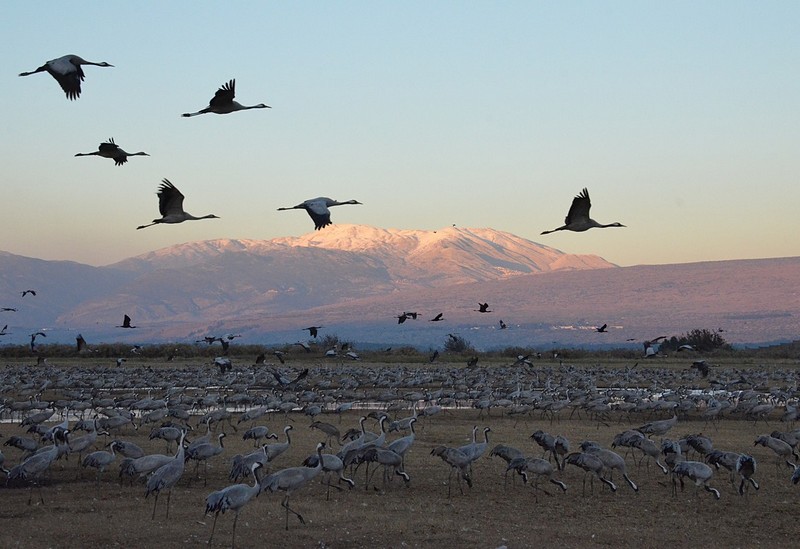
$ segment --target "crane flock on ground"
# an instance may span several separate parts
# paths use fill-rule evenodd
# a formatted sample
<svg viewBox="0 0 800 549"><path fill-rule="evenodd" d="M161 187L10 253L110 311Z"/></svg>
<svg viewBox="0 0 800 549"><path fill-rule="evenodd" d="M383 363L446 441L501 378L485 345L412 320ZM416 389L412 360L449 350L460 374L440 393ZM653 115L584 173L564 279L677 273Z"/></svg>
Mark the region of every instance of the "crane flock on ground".
<svg viewBox="0 0 800 549"><path fill-rule="evenodd" d="M205 491L205 513L215 515L208 537L213 539L218 515L233 510L232 544L239 515L259 494L282 492L283 529L290 530L290 513L301 523L307 522L295 494L329 500L331 487L341 492L340 501L357 497L346 493L360 487L380 492L416 489L423 462L433 471L443 461L441 498L470 497L477 483L507 482L510 474L532 488L535 501L553 485L563 497L595 497L604 490L623 498L613 475L619 475L633 492L642 492L642 480L655 477L672 496L679 499L687 481L710 495L709 501L761 492L765 477L787 484L800 482L800 429L770 429L764 405L772 416L791 423L797 419L796 394L776 388L765 394L744 386L742 372L729 369L718 374L730 384L728 392L689 392L684 387L701 378L696 370L585 368L548 364L533 368L510 359L507 365L484 370L441 368L409 369L405 367L313 367L291 382L267 368L244 372L197 369L130 367L128 375L151 387L173 386L160 395L114 397L111 391L120 376L114 369L70 368L33 372L23 367L7 367L0 382L7 386L23 374L29 399L3 402L0 415L18 422L34 436L10 435L4 444L19 463L7 470L0 461L8 486L27 485L31 504L35 488L43 504L50 470L57 461L78 453L80 466L97 470L92 482L101 490L110 469L117 466L119 478L142 482L143 496L153 498L152 520L158 520L158 499L167 491L164 517L169 518L173 491L197 479L200 461L206 469L229 461L231 484ZM570 440L558 431L576 415L600 427L629 423L607 440ZM475 418L471 432L454 433L444 440L417 429L446 420L447 408ZM751 425L752 436L742 433L739 447L717 448L713 435L723 414ZM292 433L303 415L311 418L311 431L321 434L312 456L296 453ZM237 436L256 445L252 453L231 455L222 440L244 424L251 428ZM96 391L90 395L71 391L71 384L49 387L48 378L92 379ZM800 380L796 371L749 373L753 388L778 377L791 385ZM504 431L521 434L494 441L494 432L521 421L538 426L533 432L523 427ZM132 441L134 428L150 432L150 455ZM268 416L286 422L281 442L264 422ZM190 384L231 389L222 394L208 390L189 393L179 389ZM342 423L343 413L358 426L345 433L325 416ZM376 411L352 408L358 399L382 404ZM690 423L704 422L703 433L684 433ZM173 494L186 506L186 489ZM195 474L185 473L189 461L195 461ZM600 385L631 388L598 389ZM658 387L657 393L640 387Z"/></svg>

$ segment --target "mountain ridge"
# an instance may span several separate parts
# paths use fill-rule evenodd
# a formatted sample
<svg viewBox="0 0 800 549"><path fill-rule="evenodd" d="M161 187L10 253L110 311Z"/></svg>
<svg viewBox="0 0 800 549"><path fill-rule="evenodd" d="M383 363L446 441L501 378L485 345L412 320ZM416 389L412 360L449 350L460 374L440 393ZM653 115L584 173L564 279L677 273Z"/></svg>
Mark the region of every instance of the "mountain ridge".
<svg viewBox="0 0 800 549"><path fill-rule="evenodd" d="M584 338L594 323L612 325L604 341L625 341L661 327L681 333L693 328L728 323L737 328L731 335L744 343L797 336L800 313L800 258L731 261L649 266L618 267L594 255L571 255L495 229L449 227L435 231L396 230L352 225L336 225L319 232L270 240L222 239L184 243L143 254L103 267L91 267L72 262L48 262L0 252L0 306L19 306L20 312L0 319L9 322L16 334L48 327L53 339L80 329L93 340L155 341L188 338L215 331L241 331L255 340L283 341L302 337L293 330L311 324L327 324L347 338L376 341L397 336L413 345L432 345L431 338L447 337L441 330L468 330L480 345L516 345L544 339L590 344L598 340ZM446 323L406 322L398 332L396 315L418 309L423 316L444 312ZM130 314L138 330L115 330L123 314ZM479 301L489 301L495 313L485 316L474 312ZM36 298L18 296L28 286L42 290ZM510 329L497 331L501 319ZM0 344L20 340L5 337Z"/></svg>

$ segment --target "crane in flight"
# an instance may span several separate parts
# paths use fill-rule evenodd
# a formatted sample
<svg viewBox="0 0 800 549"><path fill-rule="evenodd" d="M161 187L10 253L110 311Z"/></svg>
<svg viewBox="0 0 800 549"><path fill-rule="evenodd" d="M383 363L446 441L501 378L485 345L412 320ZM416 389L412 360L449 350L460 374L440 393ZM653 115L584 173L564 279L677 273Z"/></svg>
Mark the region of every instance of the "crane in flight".
<svg viewBox="0 0 800 549"><path fill-rule="evenodd" d="M609 224L602 224L589 217L591 203L587 187L573 199L571 206L565 219L564 225L552 230L543 231L541 234L543 235L563 230L582 232L592 228L625 227L621 223L617 222Z"/></svg>
<svg viewBox="0 0 800 549"><path fill-rule="evenodd" d="M81 67L83 65L93 65L103 67L112 67L114 66L106 62L95 62L87 61L76 55L70 54L48 61L43 65L32 71L19 73L19 76L27 76L41 72L47 72L57 81L65 93L68 99L74 100L80 97L81 91L81 83L84 79L85 75Z"/></svg>
<svg viewBox="0 0 800 549"><path fill-rule="evenodd" d="M216 92L214 96L209 102L209 106L199 111L192 113L185 113L181 115L184 117L190 117L208 113L223 114L227 114L238 111L243 110L267 108L271 107L262 103L250 106L244 106L234 100L235 96L235 79L233 79L222 85Z"/></svg>
<svg viewBox="0 0 800 549"><path fill-rule="evenodd" d="M86 153L77 153L73 156L79 157L96 155L105 158L113 159L116 166L121 166L127 162L129 156L149 156L149 154L145 152L128 153L119 147L115 142L113 138L109 138L107 142L102 142L98 147L97 151Z"/></svg>
<svg viewBox="0 0 800 549"><path fill-rule="evenodd" d="M284 207L278 208L278 211L282 211L294 209L304 209L312 219L315 225L315 230L319 230L331 224L329 208L333 206L353 204L363 204L355 200L350 200L343 202L339 202L330 198L324 197L320 197L307 200L302 203L292 207Z"/></svg>
<svg viewBox="0 0 800 549"><path fill-rule="evenodd" d="M155 219L149 224L138 226L136 230L141 229L157 224L167 223L171 224L180 223L189 220L197 220L215 218L219 217L213 214L200 217L196 217L183 210L184 195L167 179L163 179L163 183L159 188L157 195L159 199L159 210L162 216L160 219Z"/></svg>
<svg viewBox="0 0 800 549"><path fill-rule="evenodd" d="M124 316L122 325L117 326L117 327L122 328L136 328L136 326L131 325L131 318L126 313Z"/></svg>

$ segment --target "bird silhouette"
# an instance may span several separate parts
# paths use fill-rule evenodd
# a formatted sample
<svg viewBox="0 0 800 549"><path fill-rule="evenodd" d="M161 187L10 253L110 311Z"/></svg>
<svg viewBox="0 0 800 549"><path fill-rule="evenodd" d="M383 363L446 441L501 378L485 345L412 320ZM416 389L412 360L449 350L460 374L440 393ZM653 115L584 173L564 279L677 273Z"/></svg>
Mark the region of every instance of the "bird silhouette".
<svg viewBox="0 0 800 549"><path fill-rule="evenodd" d="M278 211L282 211L294 209L304 209L312 219L315 225L315 230L319 230L331 224L329 207L341 205L356 204L362 204L355 200L350 200L343 202L339 202L330 198L324 197L315 198L307 200L302 203L292 207L284 207L278 208Z"/></svg>
<svg viewBox="0 0 800 549"><path fill-rule="evenodd" d="M77 153L73 156L79 157L96 155L105 158L113 159L116 166L121 166L127 162L129 156L150 156L145 152L128 153L122 149L115 143L113 138L109 138L109 140L100 144L97 151L95 151L88 153Z"/></svg>
<svg viewBox="0 0 800 549"><path fill-rule="evenodd" d="M202 219L219 218L213 214L200 217L196 217L183 210L184 195L167 179L163 179L163 183L159 188L157 195L159 199L159 208L162 218L153 220L150 224L138 226L136 230L141 229L157 224L167 223L170 224L180 223L189 220L198 220Z"/></svg>
<svg viewBox="0 0 800 549"><path fill-rule="evenodd" d="M585 187L574 199L565 220L564 225L555 229L541 232L542 235L549 234L557 231L566 230L580 232L593 228L624 227L621 223L601 224L589 217L591 203L588 191Z"/></svg>
<svg viewBox="0 0 800 549"><path fill-rule="evenodd" d="M131 318L126 314L125 313L122 325L117 326L117 327L122 328L136 328L136 326L131 325Z"/></svg>
<svg viewBox="0 0 800 549"><path fill-rule="evenodd" d="M103 67L114 67L106 62L95 62L87 61L76 55L70 54L48 61L43 65L32 71L19 73L19 76L27 76L45 71L53 77L59 84L65 93L68 99L74 100L80 97L81 91L81 83L84 79L85 75L81 67L83 65L91 65Z"/></svg>
<svg viewBox="0 0 800 549"><path fill-rule="evenodd" d="M81 334L78 334L76 338L76 344L77 352L80 352L87 348L87 344L86 341Z"/></svg>
<svg viewBox="0 0 800 549"><path fill-rule="evenodd" d="M216 92L214 96L209 102L209 106L199 111L192 113L185 113L181 115L184 117L190 117L208 113L221 114L227 114L238 111L243 110L266 108L272 108L262 103L250 106L244 106L234 100L235 96L235 79L233 79L222 85Z"/></svg>
<svg viewBox="0 0 800 549"><path fill-rule="evenodd" d="M594 328L599 333L607 333L607 324L603 324L602 326Z"/></svg>
<svg viewBox="0 0 800 549"><path fill-rule="evenodd" d="M35 343L37 336L46 337L47 337L46 333L39 331L41 332L37 332L30 334L31 339L30 342L30 348L32 352L36 352Z"/></svg>
<svg viewBox="0 0 800 549"><path fill-rule="evenodd" d="M479 309L475 310L477 312L484 313L488 313L493 312L487 308L489 307L488 303L479 303Z"/></svg>
<svg viewBox="0 0 800 549"><path fill-rule="evenodd" d="M439 313L433 318L429 320L432 322L442 321L444 320L443 315L443 313Z"/></svg>
<svg viewBox="0 0 800 549"><path fill-rule="evenodd" d="M21 292L21 296L24 297L29 294L33 296L35 296L37 295L35 290L31 289L29 289Z"/></svg>
<svg viewBox="0 0 800 549"><path fill-rule="evenodd" d="M499 319L500 329L507 329L507 326L505 322L501 319L500 321Z"/></svg>
<svg viewBox="0 0 800 549"><path fill-rule="evenodd" d="M304 328L304 330L308 330L309 332L310 337L316 338L318 334L318 330L322 328L324 326L312 326Z"/></svg>

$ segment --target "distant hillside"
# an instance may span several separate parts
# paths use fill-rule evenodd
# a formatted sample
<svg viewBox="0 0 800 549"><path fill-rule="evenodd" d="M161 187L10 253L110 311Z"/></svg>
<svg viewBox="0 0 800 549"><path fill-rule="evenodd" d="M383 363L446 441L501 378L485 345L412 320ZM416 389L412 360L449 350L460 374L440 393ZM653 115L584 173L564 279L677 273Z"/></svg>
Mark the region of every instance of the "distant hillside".
<svg viewBox="0 0 800 549"><path fill-rule="evenodd" d="M301 314L306 310L372 296L385 296L398 292L502 280L533 273L614 268L612 264L596 256L569 255L498 230L448 227L439 231L403 231L351 225L337 225L298 238L282 238L269 241L245 240L217 240L182 244L134 257L107 267L95 268L68 262L49 262L4 254L7 260L0 276L8 295L13 295L19 285L38 286L51 298L36 300L38 308L26 307L27 314L12 317L21 326L54 328L58 330L91 330L100 338L134 337L149 338L174 337L199 330L188 326L222 326L245 318L258 319ZM112 329L127 312L140 327L139 331L124 334ZM36 277L28 266L31 261L41 266ZM59 300L54 300L49 288L58 288Z"/></svg>
<svg viewBox="0 0 800 549"><path fill-rule="evenodd" d="M384 341L434 347L441 346L451 331L457 333L483 349L522 345L550 348L554 344L590 346L611 345L635 345L659 335L678 335L695 328L719 329L731 344L800 340L800 258L776 259L724 261L669 265L642 266L521 276L506 280L404 292L322 307L307 311L304 318L324 321L340 336L367 341ZM391 312L417 309L425 320L397 325ZM476 312L478 301L489 302L492 314L481 314ZM442 311L447 322L429 323L427 318ZM597 333L594 328L608 323L608 333ZM500 319L509 327L500 329ZM274 319L278 328L283 320Z"/></svg>

